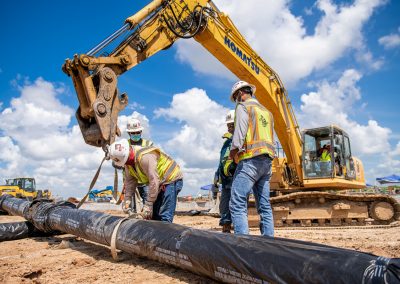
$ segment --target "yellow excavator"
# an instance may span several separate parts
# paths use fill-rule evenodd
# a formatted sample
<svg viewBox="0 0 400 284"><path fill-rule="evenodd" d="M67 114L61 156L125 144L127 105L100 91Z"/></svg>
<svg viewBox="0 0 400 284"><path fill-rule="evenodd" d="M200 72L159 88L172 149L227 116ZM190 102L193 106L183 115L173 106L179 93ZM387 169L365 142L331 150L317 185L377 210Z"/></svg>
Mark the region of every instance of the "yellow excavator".
<svg viewBox="0 0 400 284"><path fill-rule="evenodd" d="M51 192L48 190L36 190L36 182L34 178L30 178L22 177L23 178L18 178L6 179L6 185L0 185L0 195L7 194L11 195L17 198L23 198L31 201L38 198L44 198L51 199Z"/></svg>
<svg viewBox="0 0 400 284"><path fill-rule="evenodd" d="M172 46L177 40L193 38L239 78L255 85L257 89L256 98L262 104L273 114L275 132L286 156L274 159L271 183L272 199L275 226L304 226L388 224L400 218L400 205L396 200L385 195L358 195L344 194L344 190L365 188L364 172L362 162L352 155L350 139L348 134L338 126L332 125L300 131L286 90L277 73L261 59L245 40L228 16L220 11L211 0L154 0L137 13L126 19L124 25L86 54L76 54L73 59L67 59L63 66L63 71L72 78L78 96L79 104L76 115L84 139L87 144L104 148L114 141L116 136L120 134L117 124L118 113L126 106L128 99L126 94L120 94L117 88L117 77L155 54ZM321 150L329 144L331 161L323 167L319 157Z"/></svg>

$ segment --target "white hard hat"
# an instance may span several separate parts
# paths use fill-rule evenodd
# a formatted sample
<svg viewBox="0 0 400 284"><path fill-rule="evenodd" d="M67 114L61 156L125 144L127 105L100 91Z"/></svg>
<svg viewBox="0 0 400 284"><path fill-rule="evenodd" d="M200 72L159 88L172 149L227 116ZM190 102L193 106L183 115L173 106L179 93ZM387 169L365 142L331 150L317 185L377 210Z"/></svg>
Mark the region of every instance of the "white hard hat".
<svg viewBox="0 0 400 284"><path fill-rule="evenodd" d="M127 130L125 130L129 133L130 132L138 132L143 130L144 129L141 125L140 119L132 118L128 120L127 126Z"/></svg>
<svg viewBox="0 0 400 284"><path fill-rule="evenodd" d="M120 140L113 143L109 146L108 150L111 160L114 161L114 165L121 167L123 167L128 159L129 155L130 149L129 143L127 139L123 139L125 140Z"/></svg>
<svg viewBox="0 0 400 284"><path fill-rule="evenodd" d="M231 110L227 113L226 118L226 124L233 123L234 121L235 111L233 110Z"/></svg>
<svg viewBox="0 0 400 284"><path fill-rule="evenodd" d="M252 94L254 94L256 90L256 87L254 85L247 83L249 82L243 81L237 81L233 86L231 91L230 100L233 102L235 102L233 98L233 96L236 92L237 91L245 87L250 87L252 90Z"/></svg>

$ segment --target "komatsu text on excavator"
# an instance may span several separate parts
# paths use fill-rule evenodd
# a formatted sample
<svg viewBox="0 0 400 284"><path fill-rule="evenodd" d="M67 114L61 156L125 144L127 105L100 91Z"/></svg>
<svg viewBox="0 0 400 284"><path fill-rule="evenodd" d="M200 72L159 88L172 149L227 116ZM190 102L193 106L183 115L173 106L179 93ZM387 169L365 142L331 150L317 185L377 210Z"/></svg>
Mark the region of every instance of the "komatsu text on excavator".
<svg viewBox="0 0 400 284"><path fill-rule="evenodd" d="M117 77L158 52L168 48L177 40L193 38L199 43L240 79L254 84L257 88L256 97L273 115L275 132L284 151L286 157L275 158L273 162L273 174L271 181L272 198L275 226L304 226L389 224L400 218L400 205L396 200L385 195L359 195L343 194L343 190L365 188L364 172L362 162L352 155L349 135L342 129L333 125L300 131L288 95L278 75L257 54L246 41L227 15L222 13L211 0L154 0L134 15L126 19L125 24L101 43L85 54L75 55L73 59L67 59L62 70L72 78L80 102L76 115L85 143L103 148L114 141L119 132L117 124L118 113L126 106L128 100L127 95L118 93L117 84ZM320 156L323 149L328 149L331 159L327 161L321 162Z"/></svg>

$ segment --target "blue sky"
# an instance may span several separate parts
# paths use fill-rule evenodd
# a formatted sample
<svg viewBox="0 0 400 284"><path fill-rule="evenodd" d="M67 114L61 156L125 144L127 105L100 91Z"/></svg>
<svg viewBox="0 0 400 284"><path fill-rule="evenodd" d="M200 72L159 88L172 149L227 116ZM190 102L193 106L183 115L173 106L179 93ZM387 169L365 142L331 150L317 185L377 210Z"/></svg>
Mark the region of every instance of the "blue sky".
<svg viewBox="0 0 400 284"><path fill-rule="evenodd" d="M399 123L400 87L400 1L366 1L300 1L270 0L230 1L215 0L218 7L229 14L242 33L261 56L282 78L287 87L302 128L325 125L331 123L339 124L349 132L353 141L353 153L363 160L368 181L372 184L376 176L400 173L400 127ZM78 103L71 80L60 70L64 60L76 53L84 53L121 26L126 18L151 1L96 1L16 1L5 2L0 12L1 35L0 86L0 178L21 175L36 176L39 186L48 187L65 196L83 194L101 158L101 153L83 144L73 115ZM130 106L121 115L121 125L133 114L142 118L147 127L146 134L178 160L185 170L185 193L196 193L200 185L211 182L221 142L220 135L224 130L223 120L226 112L233 107L228 98L230 89L236 78L227 71L195 42L181 40L170 49L161 52L119 77L119 90L129 94ZM99 181L99 187L113 183L109 165Z"/></svg>

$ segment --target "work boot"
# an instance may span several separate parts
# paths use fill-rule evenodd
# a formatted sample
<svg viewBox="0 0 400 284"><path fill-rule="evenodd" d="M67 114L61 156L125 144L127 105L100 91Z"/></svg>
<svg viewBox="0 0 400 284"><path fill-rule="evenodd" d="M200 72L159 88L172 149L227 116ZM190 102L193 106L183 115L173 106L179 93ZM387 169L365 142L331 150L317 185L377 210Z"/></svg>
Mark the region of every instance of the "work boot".
<svg viewBox="0 0 400 284"><path fill-rule="evenodd" d="M231 233L231 228L232 230L231 224L224 224L222 227L222 232L225 233Z"/></svg>

